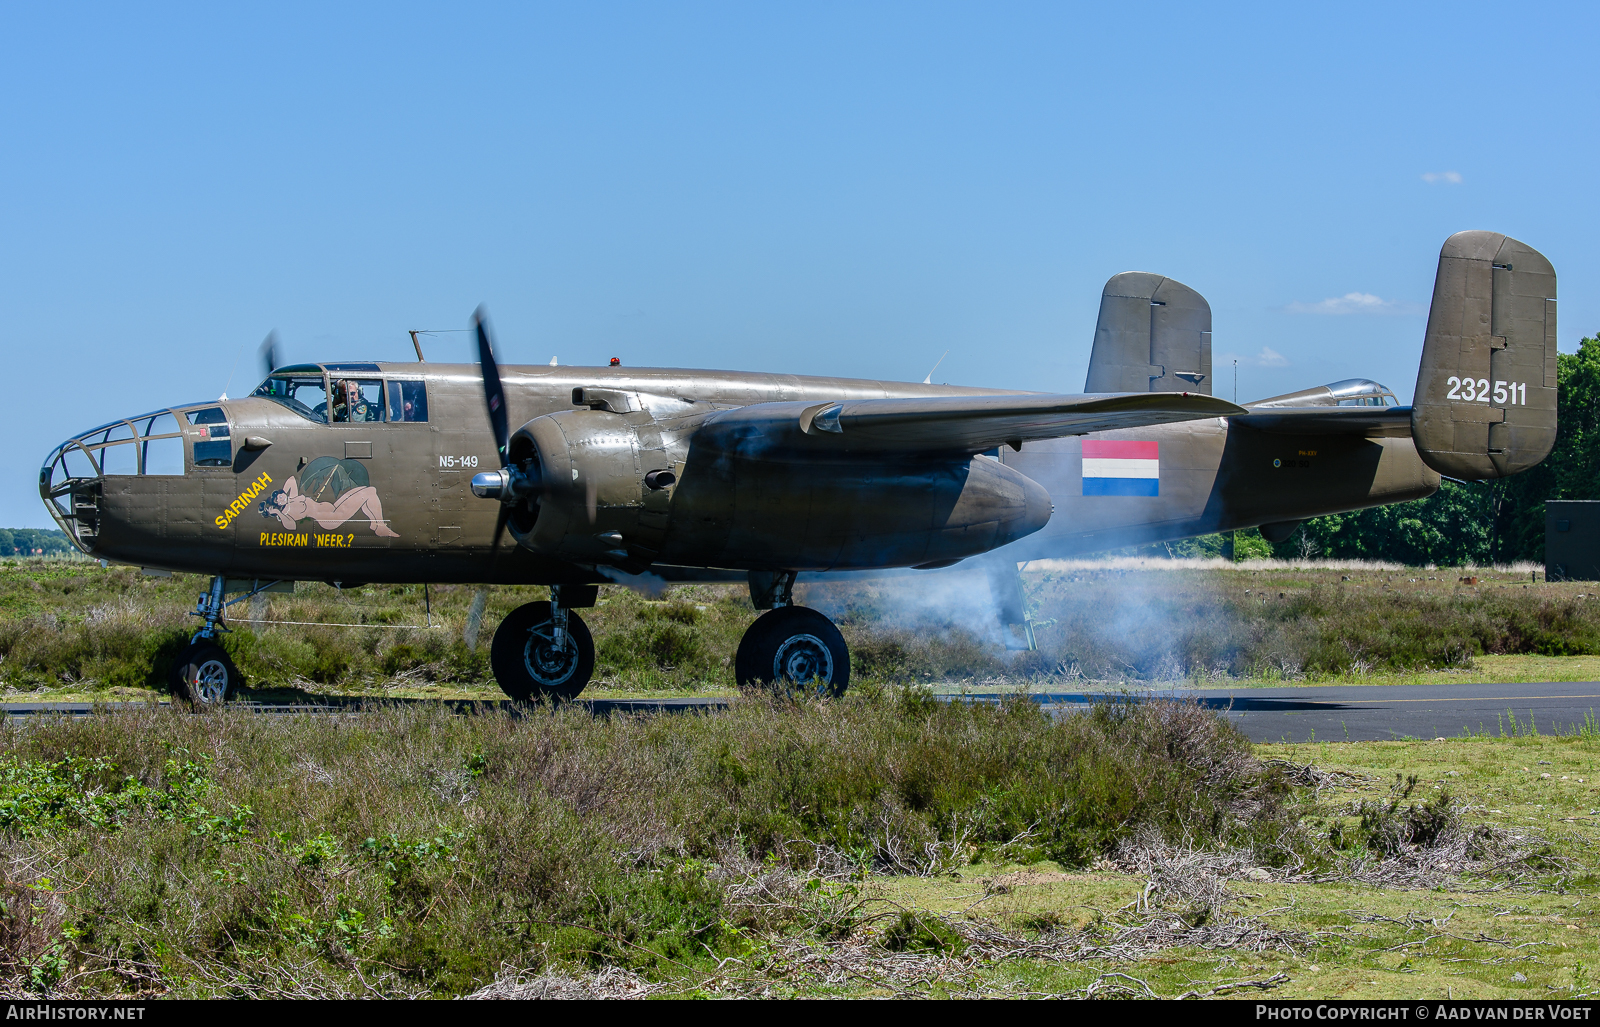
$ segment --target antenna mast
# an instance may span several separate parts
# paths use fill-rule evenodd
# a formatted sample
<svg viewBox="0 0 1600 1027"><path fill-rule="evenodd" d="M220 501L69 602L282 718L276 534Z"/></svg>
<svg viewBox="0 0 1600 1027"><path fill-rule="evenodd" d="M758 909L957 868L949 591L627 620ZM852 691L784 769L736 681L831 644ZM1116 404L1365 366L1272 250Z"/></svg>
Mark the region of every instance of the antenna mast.
<svg viewBox="0 0 1600 1027"><path fill-rule="evenodd" d="M409 330L410 337L417 354L417 358L419 362L425 362L418 337L420 330Z"/></svg>

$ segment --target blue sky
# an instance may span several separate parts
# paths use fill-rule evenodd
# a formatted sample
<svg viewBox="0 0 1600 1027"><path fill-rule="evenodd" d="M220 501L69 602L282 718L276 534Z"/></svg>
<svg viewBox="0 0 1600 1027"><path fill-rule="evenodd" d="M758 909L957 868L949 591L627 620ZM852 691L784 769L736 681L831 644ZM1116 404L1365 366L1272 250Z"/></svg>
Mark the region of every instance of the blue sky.
<svg viewBox="0 0 1600 1027"><path fill-rule="evenodd" d="M1457 229L1493 228L1541 248L1560 273L1562 349L1597 330L1595 6L1524 4L1193 6L921 3L444 5L0 6L0 389L11 439L0 458L0 525L49 525L35 488L38 464L56 441L109 418L249 388L257 377L256 346L276 328L291 359L411 358L406 328L461 328L478 302L490 306L504 361L719 367L920 380L946 349L939 382L1071 392L1082 389L1101 284L1123 269L1163 272L1200 290L1213 304L1218 394L1230 395L1233 356L1244 400L1350 376L1376 377L1410 397L1439 244ZM466 335L431 338L430 359L466 359Z"/></svg>

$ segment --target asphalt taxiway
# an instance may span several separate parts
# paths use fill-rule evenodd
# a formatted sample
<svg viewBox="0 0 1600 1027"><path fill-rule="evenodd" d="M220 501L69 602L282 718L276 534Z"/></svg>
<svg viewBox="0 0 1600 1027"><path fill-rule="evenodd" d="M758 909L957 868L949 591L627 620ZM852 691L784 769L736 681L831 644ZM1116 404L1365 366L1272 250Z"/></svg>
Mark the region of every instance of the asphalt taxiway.
<svg viewBox="0 0 1600 1027"><path fill-rule="evenodd" d="M1261 742L1361 741L1460 737L1467 734L1574 734L1586 728L1600 731L1600 682L1556 682L1552 683L1422 685L1418 686L1309 686L1276 688L1101 691L1036 693L1027 697L1053 713L1067 714L1101 701L1177 697L1197 702L1226 716L1253 740ZM584 699L579 703L597 715L710 711L725 707L726 700L714 698ZM66 716L80 717L141 704L37 703L0 703L0 711L12 717ZM311 704L237 703L237 707L264 715L355 713L368 700L355 698ZM1009 696L995 691L940 695L948 701L998 702ZM505 704L445 701L444 705L461 710Z"/></svg>
<svg viewBox="0 0 1600 1027"><path fill-rule="evenodd" d="M1600 682L1423 685L1419 686L1319 686L1237 689L1206 689L1126 693L1131 696L1185 697L1220 712L1256 742L1362 741L1460 737L1467 734L1573 734L1586 727L1600 730ZM1102 693L1036 695L1031 698L1054 711L1067 712L1110 697Z"/></svg>

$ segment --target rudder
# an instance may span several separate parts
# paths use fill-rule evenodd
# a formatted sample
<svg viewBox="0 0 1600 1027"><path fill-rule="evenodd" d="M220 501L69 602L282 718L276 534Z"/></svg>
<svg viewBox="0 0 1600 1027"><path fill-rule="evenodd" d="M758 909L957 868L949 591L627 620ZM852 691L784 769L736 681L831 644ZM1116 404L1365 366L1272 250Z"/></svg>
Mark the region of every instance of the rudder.
<svg viewBox="0 0 1600 1027"><path fill-rule="evenodd" d="M1548 259L1527 245L1497 232L1469 231L1451 235L1442 248L1413 403L1412 435L1422 460L1442 475L1471 480L1505 477L1533 467L1547 456L1555 441L1557 412L1556 275Z"/></svg>

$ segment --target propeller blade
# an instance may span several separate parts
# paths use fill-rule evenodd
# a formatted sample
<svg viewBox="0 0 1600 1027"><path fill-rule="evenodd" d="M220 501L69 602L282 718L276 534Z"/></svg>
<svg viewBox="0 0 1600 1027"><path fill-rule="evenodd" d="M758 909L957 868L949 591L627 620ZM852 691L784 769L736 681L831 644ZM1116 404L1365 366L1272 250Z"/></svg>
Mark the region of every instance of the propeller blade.
<svg viewBox="0 0 1600 1027"><path fill-rule="evenodd" d="M274 329L265 338L259 349L259 352L264 369L263 377L268 377L279 367L283 366L282 352L277 333Z"/></svg>
<svg viewBox="0 0 1600 1027"><path fill-rule="evenodd" d="M507 466L509 436L508 417L505 407L504 394L496 362L493 355L486 311L481 305L474 315L473 320L476 333L488 415L494 435L502 466Z"/></svg>

